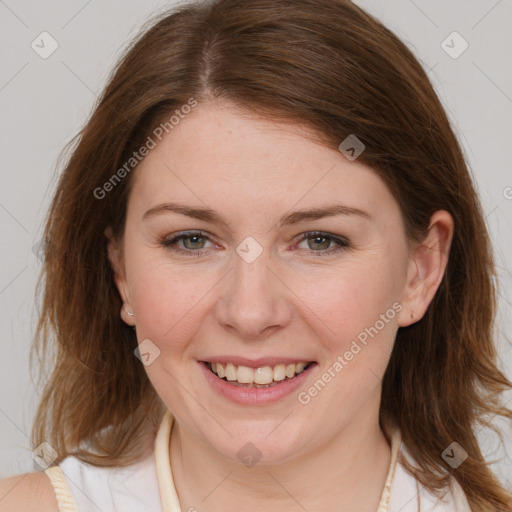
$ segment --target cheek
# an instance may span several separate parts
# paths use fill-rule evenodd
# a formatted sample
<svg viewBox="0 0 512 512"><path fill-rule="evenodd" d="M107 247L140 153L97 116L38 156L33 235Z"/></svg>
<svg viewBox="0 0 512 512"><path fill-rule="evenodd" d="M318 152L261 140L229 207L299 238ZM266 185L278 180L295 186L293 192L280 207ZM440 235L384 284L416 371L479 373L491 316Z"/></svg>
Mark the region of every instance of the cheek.
<svg viewBox="0 0 512 512"><path fill-rule="evenodd" d="M318 275L303 286L301 293L305 306L300 306L299 316L308 318L307 322L312 338L317 340L321 369L315 382L298 396L300 404L314 403L319 417L328 416L332 410L340 410L339 423L354 415L368 398L375 395L388 364L396 333L396 319L402 306L395 300L397 296L393 276L387 263L377 265L368 263L364 265L352 265L329 277L322 278Z"/></svg>
<svg viewBox="0 0 512 512"><path fill-rule="evenodd" d="M392 342L394 320L387 316L385 325L381 326L380 316L390 309L395 300L396 290L392 258L386 258L381 250L327 265L313 264L296 264L293 269L286 265L281 266L280 277L285 284L279 288L284 300L290 302L300 332L318 344L319 356L326 360L350 350L352 342L357 339L363 343L386 337ZM229 293L229 276L221 280L226 270L197 264L192 261L181 264L170 264L165 254L156 254L154 249L142 248L132 247L126 262L132 306L136 312L137 334L140 341L147 338L153 341L163 353L176 354L185 352L190 342L207 323L215 328L214 307L219 298L219 290Z"/></svg>
<svg viewBox="0 0 512 512"><path fill-rule="evenodd" d="M192 264L178 266L169 264L164 258L152 256L133 258L131 266L126 271L132 270L128 277L131 283L130 290L130 296L133 308L136 312L137 332L139 339L149 338L158 345L165 345L166 349L175 350L179 347L180 340L187 339L187 334L191 334L198 329L199 319L203 311L208 295L213 289L217 280L213 272L198 272L196 267ZM172 339L172 345L165 342Z"/></svg>
<svg viewBox="0 0 512 512"><path fill-rule="evenodd" d="M331 340L331 345L341 347L367 328L373 326L392 306L398 295L398 288L396 284L391 261L380 258L367 258L366 261L353 261L333 269L322 268L310 273L301 272L301 277L292 287L301 300L297 302L297 306L309 319L320 340ZM386 326L393 321L394 310L387 315Z"/></svg>

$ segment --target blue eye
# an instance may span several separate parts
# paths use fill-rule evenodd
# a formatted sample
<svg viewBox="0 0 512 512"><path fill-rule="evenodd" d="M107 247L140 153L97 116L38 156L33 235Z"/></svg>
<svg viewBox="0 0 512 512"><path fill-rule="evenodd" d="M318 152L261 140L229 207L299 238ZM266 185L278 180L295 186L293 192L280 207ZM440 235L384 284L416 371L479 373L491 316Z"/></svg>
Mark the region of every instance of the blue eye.
<svg viewBox="0 0 512 512"><path fill-rule="evenodd" d="M347 240L335 236L324 232L309 232L304 235L300 242L307 241L307 246L315 256L319 255L320 256L328 254L336 253L349 247L350 245ZM334 248L330 245L334 243ZM319 249L321 250L314 250Z"/></svg>
<svg viewBox="0 0 512 512"><path fill-rule="evenodd" d="M178 235L170 239L165 239L160 243L171 250L180 254L190 255L197 254L193 252L204 248L205 241L210 239L204 232L186 232ZM178 242L183 242L184 249L178 246Z"/></svg>
<svg viewBox="0 0 512 512"><path fill-rule="evenodd" d="M161 245L176 253L191 256L195 255L200 256L200 251L209 248L204 246L209 242L212 243L209 236L205 233L200 231L195 231L191 232L185 232L169 239L165 238L161 241ZM309 232L304 234L299 243L307 241L308 251L316 256L330 255L346 249L351 246L347 240L324 232Z"/></svg>

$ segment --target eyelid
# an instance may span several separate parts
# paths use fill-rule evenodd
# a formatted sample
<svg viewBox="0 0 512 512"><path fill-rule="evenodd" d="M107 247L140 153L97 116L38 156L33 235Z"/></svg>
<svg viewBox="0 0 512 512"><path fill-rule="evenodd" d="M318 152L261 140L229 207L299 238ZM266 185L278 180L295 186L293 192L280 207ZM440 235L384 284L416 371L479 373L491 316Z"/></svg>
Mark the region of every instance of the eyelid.
<svg viewBox="0 0 512 512"><path fill-rule="evenodd" d="M315 255L325 255L337 253L341 250L345 250L351 247L351 243L346 238L323 231L310 231L302 234L300 238L297 243L299 243L310 238L317 237L321 237L332 240L336 245L337 243L337 247L332 248L321 251L313 251L311 250L306 252Z"/></svg>
<svg viewBox="0 0 512 512"><path fill-rule="evenodd" d="M198 235L202 236L206 238L211 238L210 234L207 233L201 230L186 230L180 232L174 233L170 235L165 236L162 240L164 242L171 242L176 239L180 237L193 236Z"/></svg>
<svg viewBox="0 0 512 512"><path fill-rule="evenodd" d="M164 237L161 241L161 244L167 247L169 247L174 243L182 239L195 236L199 236L213 243L216 243L212 239L211 235L201 230L192 230L186 231L176 233L171 236ZM186 250L186 252L193 252L193 250Z"/></svg>

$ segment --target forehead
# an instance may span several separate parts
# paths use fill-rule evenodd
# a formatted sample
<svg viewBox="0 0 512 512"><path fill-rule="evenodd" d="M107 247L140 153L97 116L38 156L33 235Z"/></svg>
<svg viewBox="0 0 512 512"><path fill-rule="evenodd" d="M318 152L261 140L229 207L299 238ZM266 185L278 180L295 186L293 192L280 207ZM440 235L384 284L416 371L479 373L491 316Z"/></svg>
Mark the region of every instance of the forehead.
<svg viewBox="0 0 512 512"><path fill-rule="evenodd" d="M295 204L301 207L317 206L321 204L339 202L382 215L387 211L396 215L398 206L380 177L369 167L357 161L350 161L340 152L312 140L312 133L300 125L285 124L256 116L228 105L216 104L201 104L177 123L149 153L139 165L133 175L132 195L141 208L149 208L155 204L172 200L188 201L209 206L216 209L268 213L290 209Z"/></svg>

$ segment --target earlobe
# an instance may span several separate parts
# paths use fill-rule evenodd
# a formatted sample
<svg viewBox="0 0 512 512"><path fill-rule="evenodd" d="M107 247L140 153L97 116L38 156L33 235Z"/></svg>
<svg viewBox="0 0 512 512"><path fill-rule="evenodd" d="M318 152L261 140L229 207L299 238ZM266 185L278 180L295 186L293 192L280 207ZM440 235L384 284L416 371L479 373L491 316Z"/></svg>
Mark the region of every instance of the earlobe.
<svg viewBox="0 0 512 512"><path fill-rule="evenodd" d="M404 308L398 318L398 326L404 327L420 320L424 315L443 279L448 262L454 227L453 219L447 211L439 210L432 215L426 238L414 249L409 261L406 286L402 303Z"/></svg>
<svg viewBox="0 0 512 512"><path fill-rule="evenodd" d="M129 305L125 304L123 304L123 306L121 310L121 317L124 322L128 325L134 327L135 325L134 313L131 311Z"/></svg>
<svg viewBox="0 0 512 512"><path fill-rule="evenodd" d="M113 271L115 284L123 303L120 313L122 320L127 324L131 326L135 326L134 315L130 305L130 299L126 285L126 276L122 259L118 245L110 227L108 227L104 233L108 241L107 244L108 256L111 267Z"/></svg>

